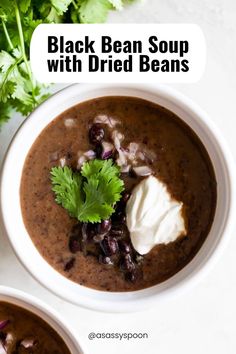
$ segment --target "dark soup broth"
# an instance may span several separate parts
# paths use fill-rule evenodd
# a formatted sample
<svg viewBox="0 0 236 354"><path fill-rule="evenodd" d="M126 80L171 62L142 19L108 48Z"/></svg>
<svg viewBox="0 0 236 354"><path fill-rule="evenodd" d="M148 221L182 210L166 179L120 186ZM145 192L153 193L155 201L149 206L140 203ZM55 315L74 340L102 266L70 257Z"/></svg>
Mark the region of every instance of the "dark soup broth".
<svg viewBox="0 0 236 354"><path fill-rule="evenodd" d="M6 351L0 351L9 354L22 354L26 353L37 354L72 354L61 337L59 335L53 328L42 319L29 311L15 305L0 301L0 348Z"/></svg>
<svg viewBox="0 0 236 354"><path fill-rule="evenodd" d="M192 129L173 113L163 107L141 99L132 97L111 97L98 98L81 103L64 112L50 123L41 133L31 148L25 162L21 183L21 204L24 222L30 236L37 249L48 263L67 278L81 285L106 291L131 291L146 288L162 282L175 274L193 259L207 237L213 221L216 204L216 179L211 161L205 148ZM86 243L86 253L84 249L83 229L88 233L96 234L92 226L84 225L74 218L70 217L66 210L56 203L50 180L50 171L53 166L66 165L77 171L83 162L92 158L94 153L98 158L105 158L100 150L101 146L93 141L102 139L118 149L113 134L120 139L120 155L113 151L111 158L121 165L121 158L129 159L131 165L122 165L121 177L125 185L125 193L130 193L143 177L134 173L135 167L142 165L150 169L155 176L166 185L170 194L184 205L184 216L187 234L167 244L158 244L145 255L140 255L132 249L124 211L117 211L111 218L111 229L106 237L109 247L119 247L118 253L111 257L95 242ZM123 271L130 266L131 271Z"/></svg>

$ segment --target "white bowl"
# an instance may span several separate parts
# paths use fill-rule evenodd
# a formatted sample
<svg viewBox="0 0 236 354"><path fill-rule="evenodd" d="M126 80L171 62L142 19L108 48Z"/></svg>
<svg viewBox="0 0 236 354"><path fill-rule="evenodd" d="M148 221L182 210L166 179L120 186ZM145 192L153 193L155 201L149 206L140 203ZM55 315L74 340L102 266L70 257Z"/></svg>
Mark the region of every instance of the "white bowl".
<svg viewBox="0 0 236 354"><path fill-rule="evenodd" d="M224 140L210 119L198 106L178 92L168 87L156 87L140 85L81 85L77 84L66 88L54 95L36 109L23 124L15 136L8 150L3 168L1 186L1 198L2 214L6 230L13 248L20 260L31 274L42 284L58 295L71 302L85 307L103 311L111 311L116 312L140 310L151 306L155 306L155 302L173 297L182 290L192 284L204 274L219 254L229 237L232 224L232 212L235 208L235 196L234 183L235 179L234 162ZM31 240L24 225L21 212L19 191L22 171L25 159L31 146L44 127L62 112L74 105L89 99L104 96L113 96L136 96L160 104L175 113L192 128L199 137L206 148L209 154L214 167L217 181L217 203L214 221L208 236L202 247L192 261L174 276L162 283L146 289L132 292L112 293L91 289L72 282L53 269L42 257Z"/></svg>
<svg viewBox="0 0 236 354"><path fill-rule="evenodd" d="M42 319L46 322L61 336L72 354L84 354L75 336L72 331L66 323L64 319L60 317L57 313L48 306L41 301L34 297L16 289L3 286L0 286L0 300L20 307L33 313Z"/></svg>

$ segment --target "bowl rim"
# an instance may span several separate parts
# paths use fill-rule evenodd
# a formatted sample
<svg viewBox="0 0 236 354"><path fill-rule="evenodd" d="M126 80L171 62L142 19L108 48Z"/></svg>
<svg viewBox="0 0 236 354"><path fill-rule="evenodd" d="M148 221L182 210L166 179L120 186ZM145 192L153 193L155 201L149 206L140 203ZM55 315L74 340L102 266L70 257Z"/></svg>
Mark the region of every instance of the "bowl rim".
<svg viewBox="0 0 236 354"><path fill-rule="evenodd" d="M22 124L13 138L6 153L2 170L0 191L1 195L1 208L4 204L3 191L3 187L7 174L5 170L5 166L9 157L16 138L23 130L40 112L44 108L49 105L54 105L66 94L69 98L74 93L88 92L98 89L120 89L137 90L148 93L151 95L164 97L164 99L173 103L187 110L191 114L197 116L201 122L209 131L215 139L223 157L227 175L227 183L229 184L230 196L227 217L222 233L223 237L220 238L213 251L207 259L189 275L185 277L169 289L165 289L164 291L146 296L147 291L155 287L124 293L108 292L86 288L88 292L96 294L97 293L112 294L113 299L101 300L86 298L82 292L76 299L64 289L59 291L53 284L46 283L38 273L31 269L30 265L22 255L19 249L16 249L13 239L8 231L8 227L4 213L4 207L1 211L4 225L9 239L13 249L18 258L27 270L32 274L34 278L51 291L60 297L75 304L87 308L105 312L123 312L140 311L155 305L157 300L161 301L168 300L181 293L186 288L190 288L205 275L212 268L227 245L234 224L233 219L233 210L235 210L235 202L236 190L233 182L236 176L234 162L233 158L225 140L216 126L202 109L189 98L178 91L168 86L162 85L120 84L73 84L57 92L39 106L30 115ZM125 299L119 300L119 294L127 295ZM82 286L76 284L81 291ZM137 294L137 298L133 298L133 294ZM60 274L65 279L70 282L67 278ZM184 269L194 261L191 261ZM49 120L52 121L58 114L53 118ZM83 101L78 99L78 103ZM70 107L75 105L71 103ZM43 130L41 129L38 134Z"/></svg>
<svg viewBox="0 0 236 354"><path fill-rule="evenodd" d="M12 287L0 285L0 302L4 302L9 303L13 305L21 307L30 312L31 312L46 322L49 326L53 328L63 340L68 347L72 354L83 354L84 352L81 345L78 341L74 331L68 323L68 320L64 319L57 311L47 304L40 299L36 297L21 290ZM66 339L62 336L66 334Z"/></svg>

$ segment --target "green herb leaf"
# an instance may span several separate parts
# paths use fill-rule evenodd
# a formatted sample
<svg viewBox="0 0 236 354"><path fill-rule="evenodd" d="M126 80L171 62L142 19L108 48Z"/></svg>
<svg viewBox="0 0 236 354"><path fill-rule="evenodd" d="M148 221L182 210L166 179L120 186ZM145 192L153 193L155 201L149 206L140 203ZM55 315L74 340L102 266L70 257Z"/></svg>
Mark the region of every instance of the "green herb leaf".
<svg viewBox="0 0 236 354"><path fill-rule="evenodd" d="M83 202L82 191L82 179L81 175L72 172L72 171L69 167L65 166L64 168L56 167L52 168L51 173L53 187L52 189L56 195L55 199L57 203L62 205L68 211L71 216L77 217L80 208Z"/></svg>
<svg viewBox="0 0 236 354"><path fill-rule="evenodd" d="M101 23L105 22L108 14L108 11L112 9L112 5L109 0L83 0L85 1L81 1L80 10L79 8L80 21L83 23Z"/></svg>
<svg viewBox="0 0 236 354"><path fill-rule="evenodd" d="M52 5L56 10L59 16L60 15L61 15L68 10L68 7L72 1L73 0L50 0L50 1Z"/></svg>
<svg viewBox="0 0 236 354"><path fill-rule="evenodd" d="M113 206L107 203L106 202L107 198L106 194L103 189L99 180L91 177L88 181L84 183L83 190L85 194L85 199L83 204L77 216L78 220L85 222L90 222L92 223L107 219L114 211Z"/></svg>
<svg viewBox="0 0 236 354"><path fill-rule="evenodd" d="M98 184L99 191L105 198L105 202L112 205L117 202L120 198L120 193L124 190L124 185L123 181L119 178L120 170L118 166L113 164L113 162L111 159L107 160L100 160L96 159L90 161L83 164L81 172L82 176L88 179L95 179L99 181L99 186Z"/></svg>
<svg viewBox="0 0 236 354"><path fill-rule="evenodd" d="M31 71L29 59L29 50L30 42L34 29L41 23L100 23L106 20L109 10L120 10L125 3L134 1L136 0L39 0L0 0L0 110L2 114L0 118L0 125L7 120L12 110L16 110L24 115L28 114L41 102L49 95L44 93L44 86L37 83Z"/></svg>
<svg viewBox="0 0 236 354"><path fill-rule="evenodd" d="M123 0L109 0L109 1L116 10L121 10L123 7Z"/></svg>
<svg viewBox="0 0 236 354"><path fill-rule="evenodd" d="M10 116L11 109L9 105L4 104L0 102L0 128L3 124L3 123L7 122L9 120Z"/></svg>
<svg viewBox="0 0 236 354"><path fill-rule="evenodd" d="M19 7L22 13L26 13L29 8L30 4L31 4L31 0L18 0Z"/></svg>
<svg viewBox="0 0 236 354"><path fill-rule="evenodd" d="M97 176L98 178L102 176L103 176L107 177L111 179L114 177L118 177L120 174L120 169L118 165L114 165L112 159L104 160L95 159L90 161L83 164L81 172L82 176L88 179L92 176Z"/></svg>
<svg viewBox="0 0 236 354"><path fill-rule="evenodd" d="M121 193L124 189L124 182L119 178L120 174L119 168L115 165L114 165L112 160L95 160L84 163L81 173L73 173L69 167L54 167L51 171L52 189L56 196L55 200L67 210L71 216L76 217L79 221L86 222L99 222L102 220L109 218L114 211L114 205L121 197Z"/></svg>

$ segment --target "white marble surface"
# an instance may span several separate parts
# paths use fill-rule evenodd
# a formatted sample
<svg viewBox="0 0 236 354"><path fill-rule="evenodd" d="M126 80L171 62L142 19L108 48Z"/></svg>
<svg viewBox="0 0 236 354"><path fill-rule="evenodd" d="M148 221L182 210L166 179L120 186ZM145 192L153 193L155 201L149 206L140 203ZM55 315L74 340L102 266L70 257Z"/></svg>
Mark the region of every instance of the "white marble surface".
<svg viewBox="0 0 236 354"><path fill-rule="evenodd" d="M118 315L97 313L73 306L63 301L51 294L30 277L17 260L10 247L2 229L0 237L0 283L21 289L41 298L71 321L87 354L130 354L130 352L140 354L144 352L148 354L197 354L201 353L218 354L226 353L231 354L236 354L236 278L235 274L236 264L236 238L232 236L231 242L214 270L192 290L181 297L174 299L167 304L156 304L155 308L145 312L136 314L122 314ZM235 71L236 55L236 0L147 0L141 4L130 7L125 12L111 14L110 22L150 22L157 23L175 22L198 23L202 28L206 37L208 49L208 59L205 74L198 84L174 85L181 91L192 98L208 112L226 137L235 157L236 157L236 141L235 137L236 127L236 75ZM124 341L110 339L105 340L99 339L91 341L87 339L88 333L93 332L145 332L149 334L149 339ZM0 135L0 161L11 138L21 121L21 117L15 116L3 129Z"/></svg>

